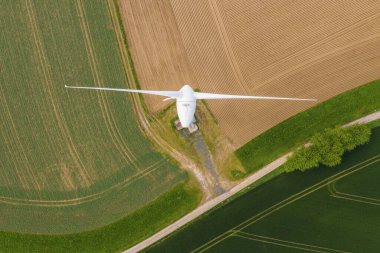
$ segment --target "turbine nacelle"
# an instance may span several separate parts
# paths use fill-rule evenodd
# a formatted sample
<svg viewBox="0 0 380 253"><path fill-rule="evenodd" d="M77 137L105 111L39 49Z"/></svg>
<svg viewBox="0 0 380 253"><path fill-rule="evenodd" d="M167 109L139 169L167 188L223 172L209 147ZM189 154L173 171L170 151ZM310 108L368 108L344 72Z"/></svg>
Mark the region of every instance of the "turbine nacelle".
<svg viewBox="0 0 380 253"><path fill-rule="evenodd" d="M177 113L182 126L183 127L187 129L194 120L194 116L196 107L196 97L195 97L193 89L188 85L184 85L179 91L179 95L176 99L176 103Z"/></svg>

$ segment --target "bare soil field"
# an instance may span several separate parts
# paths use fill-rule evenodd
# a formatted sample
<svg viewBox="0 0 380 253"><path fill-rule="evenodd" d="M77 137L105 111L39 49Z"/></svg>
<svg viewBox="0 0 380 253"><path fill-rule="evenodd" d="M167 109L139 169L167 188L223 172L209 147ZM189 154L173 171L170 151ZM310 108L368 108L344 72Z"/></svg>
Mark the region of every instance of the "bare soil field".
<svg viewBox="0 0 380 253"><path fill-rule="evenodd" d="M321 102L343 92L380 77L380 2L367 0L355 1L292 1L212 0L187 1L183 0L119 0L123 20L130 48L141 87L145 89L179 89L185 82L206 92L212 92L257 95L316 98ZM316 103L268 101L234 101L209 101L210 108L217 119L223 133L232 142L234 149L239 147L261 133L289 117L314 105ZM157 112L167 105L158 98L145 96L150 111Z"/></svg>

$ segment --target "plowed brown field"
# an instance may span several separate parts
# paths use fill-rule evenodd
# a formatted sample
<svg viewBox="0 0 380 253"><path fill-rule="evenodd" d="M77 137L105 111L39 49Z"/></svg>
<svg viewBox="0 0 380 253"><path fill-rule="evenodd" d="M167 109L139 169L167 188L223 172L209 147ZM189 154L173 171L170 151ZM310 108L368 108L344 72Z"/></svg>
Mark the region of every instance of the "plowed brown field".
<svg viewBox="0 0 380 253"><path fill-rule="evenodd" d="M380 2L375 0L335 1L316 0L304 1L286 0L282 1L224 0L200 0L196 1L178 0L120 0L124 24L141 87L145 89L179 89L185 82L206 92L295 97L317 98L321 102L345 91L380 77ZM316 104L315 103L274 101L235 101L209 101L210 106L219 123L223 133L230 139L236 148L268 129L291 116ZM159 98L147 96L146 101L151 111L158 111L166 105Z"/></svg>

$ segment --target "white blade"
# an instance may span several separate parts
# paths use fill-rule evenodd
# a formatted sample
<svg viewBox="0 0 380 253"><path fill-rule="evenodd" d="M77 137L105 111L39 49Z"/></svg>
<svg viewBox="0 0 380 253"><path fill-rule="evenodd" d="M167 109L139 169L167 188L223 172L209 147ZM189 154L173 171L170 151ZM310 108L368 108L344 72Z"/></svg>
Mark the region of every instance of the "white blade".
<svg viewBox="0 0 380 253"><path fill-rule="evenodd" d="M65 85L66 88L82 89L99 90L116 91L120 92L124 92L139 93L156 95L169 97L170 98L176 98L179 96L179 92L177 91L164 91L144 90L138 90L128 89L110 88L90 87L89 87L69 86Z"/></svg>
<svg viewBox="0 0 380 253"><path fill-rule="evenodd" d="M274 97L253 96L251 96L233 95L223 94L203 93L199 92L194 92L196 99L258 99L277 100L287 100L306 101L316 101L316 99L310 99L294 98Z"/></svg>

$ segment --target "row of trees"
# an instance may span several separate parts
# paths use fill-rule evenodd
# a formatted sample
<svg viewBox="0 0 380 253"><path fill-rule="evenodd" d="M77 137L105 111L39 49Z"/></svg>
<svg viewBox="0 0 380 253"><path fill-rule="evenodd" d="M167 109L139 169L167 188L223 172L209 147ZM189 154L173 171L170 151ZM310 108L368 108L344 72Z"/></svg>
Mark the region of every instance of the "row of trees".
<svg viewBox="0 0 380 253"><path fill-rule="evenodd" d="M367 125L361 124L357 124L352 126L343 128L339 127L325 129L323 132L315 134L311 139L310 144L309 144L298 149L289 157L284 167L286 172L290 172L296 170L304 171L312 168L317 167L321 164L331 167L335 166L341 163L344 152L352 150L359 146L369 142L371 134L371 130Z"/></svg>

